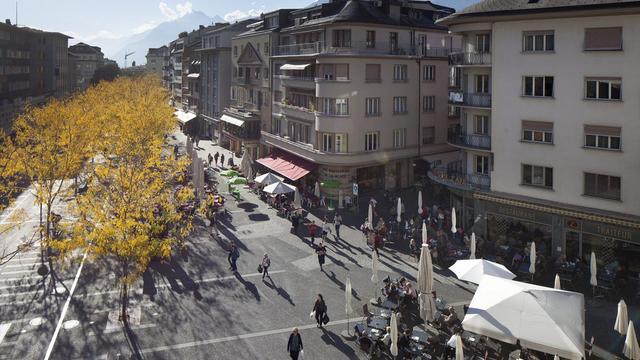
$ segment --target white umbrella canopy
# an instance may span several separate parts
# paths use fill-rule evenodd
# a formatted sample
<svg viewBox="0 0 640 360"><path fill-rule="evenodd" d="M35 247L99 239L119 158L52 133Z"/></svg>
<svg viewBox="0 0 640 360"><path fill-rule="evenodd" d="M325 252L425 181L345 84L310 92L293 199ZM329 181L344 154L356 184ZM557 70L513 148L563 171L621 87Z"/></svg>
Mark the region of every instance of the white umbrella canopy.
<svg viewBox="0 0 640 360"><path fill-rule="evenodd" d="M555 275L554 284L554 288L556 289L561 290L561 283L560 278L558 274Z"/></svg>
<svg viewBox="0 0 640 360"><path fill-rule="evenodd" d="M515 278L516 276L503 265L482 259L478 259L474 260L458 260L449 268L459 279L480 285L480 283L484 275L488 275L510 280Z"/></svg>
<svg viewBox="0 0 640 360"><path fill-rule="evenodd" d="M532 241L530 247L530 252L529 257L530 255L530 260L529 273L534 274L535 274L536 270L536 255L537 257L536 250L536 246L534 241Z"/></svg>
<svg viewBox="0 0 640 360"><path fill-rule="evenodd" d="M319 198L321 194L320 193L320 186L319 182L316 181L314 189L314 195Z"/></svg>
<svg viewBox="0 0 640 360"><path fill-rule="evenodd" d="M472 232L470 243L470 259L476 259L476 239L475 234L476 233Z"/></svg>
<svg viewBox="0 0 640 360"><path fill-rule="evenodd" d="M455 208L452 208L451 215L451 221L452 225L451 229L452 233L456 233L457 232L456 223L456 215Z"/></svg>
<svg viewBox="0 0 640 360"><path fill-rule="evenodd" d="M418 206L418 213L421 214L422 214L422 206L423 208L422 199L422 194L421 189L418 193L418 200L417 198Z"/></svg>
<svg viewBox="0 0 640 360"><path fill-rule="evenodd" d="M595 286L593 287L597 286L597 265L595 252L591 252L590 267L590 285Z"/></svg>
<svg viewBox="0 0 640 360"><path fill-rule="evenodd" d="M269 172L269 173L264 174L259 176L254 179L256 183L258 183L264 186L274 184L272 183L282 182L284 179L273 174Z"/></svg>
<svg viewBox="0 0 640 360"><path fill-rule="evenodd" d="M427 245L422 245L421 250L421 254L418 266L417 283L417 288L420 293L425 293L430 294L433 290L433 268L430 250Z"/></svg>
<svg viewBox="0 0 640 360"><path fill-rule="evenodd" d="M402 198L398 197L397 204L397 217L396 219L399 224L401 220L401 212L402 206L401 199Z"/></svg>
<svg viewBox="0 0 640 360"><path fill-rule="evenodd" d="M628 327L628 331L626 337L623 348L623 352L625 356L631 360L640 360L640 346L639 346L634 327L633 322L629 321Z"/></svg>
<svg viewBox="0 0 640 360"><path fill-rule="evenodd" d="M282 182L278 182L267 186L262 190L265 192L271 194L283 194L290 193L296 191L296 189L294 186L286 184Z"/></svg>
<svg viewBox="0 0 640 360"><path fill-rule="evenodd" d="M240 166L240 170L244 175L246 178L250 178L250 177L252 170L252 160L250 155L246 148L241 159Z"/></svg>
<svg viewBox="0 0 640 360"><path fill-rule="evenodd" d="M523 347L549 354L556 354L564 358L579 360L584 358L585 320L584 296L580 293L561 290L490 276L484 276L470 304L462 323L464 330L505 342L514 344L519 340Z"/></svg>
<svg viewBox="0 0 640 360"><path fill-rule="evenodd" d="M393 312L391 316L390 325L391 331L390 335L391 339L391 344L390 349L391 355L395 357L396 356L398 355L398 335L397 316L395 312Z"/></svg>
<svg viewBox="0 0 640 360"><path fill-rule="evenodd" d="M614 330L624 336L627 332L627 326L629 321L628 316L628 311L627 306L624 300L620 300L618 304L617 310L617 314L614 326Z"/></svg>
<svg viewBox="0 0 640 360"><path fill-rule="evenodd" d="M456 335L455 346L455 348L456 360L465 360L464 357L464 348L462 338L460 335Z"/></svg>
<svg viewBox="0 0 640 360"><path fill-rule="evenodd" d="M371 281L375 284L379 283L378 274L378 258L376 252L374 251L376 250L372 251L372 261L371 268L372 272Z"/></svg>
<svg viewBox="0 0 640 360"><path fill-rule="evenodd" d="M422 243L423 245L428 243L428 234L427 229L426 222L423 221L422 230Z"/></svg>
<svg viewBox="0 0 640 360"><path fill-rule="evenodd" d="M368 216L367 220L369 228L372 229L373 229L373 207L371 203L369 203L368 212Z"/></svg>
<svg viewBox="0 0 640 360"><path fill-rule="evenodd" d="M349 315L353 313L352 302L352 288L350 278L347 277L345 284L345 311L346 315Z"/></svg>
<svg viewBox="0 0 640 360"><path fill-rule="evenodd" d="M294 206L297 210L298 209L302 208L301 197L299 190L296 187L294 195Z"/></svg>

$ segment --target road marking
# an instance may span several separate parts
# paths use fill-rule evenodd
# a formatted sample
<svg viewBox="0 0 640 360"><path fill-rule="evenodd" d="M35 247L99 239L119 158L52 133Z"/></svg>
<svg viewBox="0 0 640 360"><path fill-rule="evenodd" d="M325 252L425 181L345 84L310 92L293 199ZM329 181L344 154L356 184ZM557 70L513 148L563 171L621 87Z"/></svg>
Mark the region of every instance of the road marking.
<svg viewBox="0 0 640 360"><path fill-rule="evenodd" d="M31 269L29 270L12 271L8 272L0 272L0 275L16 274L25 273L31 273L36 269Z"/></svg>
<svg viewBox="0 0 640 360"><path fill-rule="evenodd" d="M0 324L0 345L8 332L11 326L11 323L3 323L5 324Z"/></svg>
<svg viewBox="0 0 640 360"><path fill-rule="evenodd" d="M32 263L18 264L6 265L0 266L0 269L9 268L15 268L29 266L33 266L41 264L38 262L36 263Z"/></svg>
<svg viewBox="0 0 640 360"><path fill-rule="evenodd" d="M148 323L150 324L132 325L129 327L133 330L134 330L150 328L157 327L158 325L154 323ZM108 329L102 332L102 334L107 334L120 331L122 330L121 327L118 327L114 328ZM97 335L94 332L93 335Z"/></svg>
<svg viewBox="0 0 640 360"><path fill-rule="evenodd" d="M225 342L250 339L252 338L280 334L285 334L291 331L292 327L270 330L251 333L220 338L201 340L177 344L157 347L146 349L141 349L141 354L183 349ZM356 323L355 317L350 319L345 319L336 321L332 321L324 327L329 327L344 324L350 322ZM306 325L298 326L299 330L315 329L317 325L315 323Z"/></svg>
<svg viewBox="0 0 640 360"><path fill-rule="evenodd" d="M69 305L78 282L84 263L87 257L88 252L89 251L85 252L77 273L73 282L68 296L63 307L59 320L44 358L44 360L48 360L50 357L56 341L63 322L65 317L68 310Z"/></svg>
<svg viewBox="0 0 640 360"><path fill-rule="evenodd" d="M40 257L17 257L13 258L6 263L9 263L19 261L27 261L40 260Z"/></svg>
<svg viewBox="0 0 640 360"><path fill-rule="evenodd" d="M23 196L25 197L24 198L16 204L13 208L6 216L1 222L0 220L0 226L5 224L7 219L10 219L14 211L21 207L24 202L29 198L29 189L28 189L18 197ZM24 196L25 194L28 196Z"/></svg>
<svg viewBox="0 0 640 360"><path fill-rule="evenodd" d="M6 282L11 281L17 281L31 279L42 278L42 276L40 275L36 275L32 276L26 276L18 278L0 278L0 281Z"/></svg>
<svg viewBox="0 0 640 360"><path fill-rule="evenodd" d="M12 285L0 286L0 290L8 289L19 288L23 287L26 288L31 288L36 286L38 284L36 283L28 283L26 284L16 284Z"/></svg>

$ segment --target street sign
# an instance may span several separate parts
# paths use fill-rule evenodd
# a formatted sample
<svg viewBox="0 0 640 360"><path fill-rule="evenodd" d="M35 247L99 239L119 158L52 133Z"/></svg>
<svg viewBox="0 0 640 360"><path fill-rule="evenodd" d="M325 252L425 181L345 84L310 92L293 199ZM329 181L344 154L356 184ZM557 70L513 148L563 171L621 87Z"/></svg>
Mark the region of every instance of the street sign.
<svg viewBox="0 0 640 360"><path fill-rule="evenodd" d="M353 195L357 196L358 194L358 185L357 183L353 183L352 187L353 191Z"/></svg>

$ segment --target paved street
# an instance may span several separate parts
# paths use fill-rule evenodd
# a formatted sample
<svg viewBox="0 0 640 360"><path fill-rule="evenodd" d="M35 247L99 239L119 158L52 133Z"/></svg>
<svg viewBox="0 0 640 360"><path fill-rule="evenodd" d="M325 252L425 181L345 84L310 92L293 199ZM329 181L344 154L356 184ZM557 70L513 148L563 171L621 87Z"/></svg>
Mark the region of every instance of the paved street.
<svg viewBox="0 0 640 360"><path fill-rule="evenodd" d="M341 241L329 236L327 262L322 273L308 239L290 233L290 223L244 188L241 202L229 198L225 205L229 215L219 220L220 239L213 239L206 223L198 223L186 254L176 254L169 263L155 263L134 288L130 309L131 322L139 348L146 359L286 359L286 341L292 326L300 327L307 359L356 359L365 358L352 341L345 341L340 335L349 321L344 313L344 283L348 275L353 285L355 319L361 319L361 308L373 295L374 287L370 280L370 251L357 228L359 215L345 214ZM53 295L51 286L36 273L39 258L37 248L21 254L0 268L0 359L41 359L52 339L67 295ZM117 353L129 357L130 351L117 319L119 290L107 269L109 265L87 259L79 276L79 281L61 325L51 359L116 358ZM380 280L388 275L414 278L417 263L406 254L406 244L390 244L381 253ZM473 286L456 280L448 271L436 269L435 284L438 295L459 307L469 302L473 294ZM22 228L8 236L14 247L36 228L37 212L28 193L15 203L29 212L29 219ZM325 296L331 321L325 330L318 329L309 316L317 292ZM228 268L225 247L229 240L235 240L240 249L239 274L235 276ZM71 264L58 271L67 289L71 289L80 261L79 255ZM265 252L272 258L271 277L263 282L256 268ZM200 155L204 159L209 151L221 151L210 143L202 141ZM225 194L226 188L222 179L219 189ZM601 307L609 312L609 304L602 303Z"/></svg>

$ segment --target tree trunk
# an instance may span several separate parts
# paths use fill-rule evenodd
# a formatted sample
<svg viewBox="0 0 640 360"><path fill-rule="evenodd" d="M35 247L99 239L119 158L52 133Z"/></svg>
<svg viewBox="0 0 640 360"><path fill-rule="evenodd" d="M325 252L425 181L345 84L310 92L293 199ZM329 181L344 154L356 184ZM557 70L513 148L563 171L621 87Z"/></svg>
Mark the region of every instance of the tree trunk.
<svg viewBox="0 0 640 360"><path fill-rule="evenodd" d="M121 285L121 307L120 320L122 321L125 328L128 328L129 326L127 311L128 301L128 286L124 281Z"/></svg>

